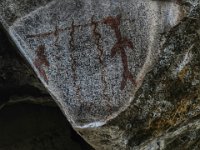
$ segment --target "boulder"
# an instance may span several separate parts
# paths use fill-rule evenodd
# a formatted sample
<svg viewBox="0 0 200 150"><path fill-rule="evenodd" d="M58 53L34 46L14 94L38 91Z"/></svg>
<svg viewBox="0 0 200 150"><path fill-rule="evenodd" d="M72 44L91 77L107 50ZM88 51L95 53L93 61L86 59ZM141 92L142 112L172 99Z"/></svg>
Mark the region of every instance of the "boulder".
<svg viewBox="0 0 200 150"><path fill-rule="evenodd" d="M199 139L193 135L192 129L197 136L200 128L198 119L199 111L199 49L199 0L148 0L130 0L122 1L92 0L88 1L72 0L22 0L17 2L13 0L1 0L0 21L20 52L30 64L43 84L60 107L64 114L78 133L97 149L163 149L180 148L186 143L188 148L197 147Z"/></svg>

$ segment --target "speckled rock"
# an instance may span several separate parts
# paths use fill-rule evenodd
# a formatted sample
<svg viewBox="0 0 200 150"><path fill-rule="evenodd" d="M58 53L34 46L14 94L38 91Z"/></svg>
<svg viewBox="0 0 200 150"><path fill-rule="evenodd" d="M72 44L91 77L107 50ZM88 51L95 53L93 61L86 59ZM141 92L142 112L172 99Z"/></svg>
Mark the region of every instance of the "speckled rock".
<svg viewBox="0 0 200 150"><path fill-rule="evenodd" d="M117 1L97 0L84 1L74 0L37 0L31 1L27 0L23 0L16 2L13 0L4 0L0 2L0 18L1 22L20 51L25 57L31 65L44 85L51 94L73 126L87 141L97 149L168 149L177 147L176 142L181 147L181 141L176 138L185 137L189 127L195 131L199 130L198 122L199 98L199 53L198 49L199 43L199 0L176 0L172 1L135 0ZM189 147L193 146L195 147L193 143L188 142Z"/></svg>
<svg viewBox="0 0 200 150"><path fill-rule="evenodd" d="M38 79L36 75L27 62L20 55L17 51L17 50L12 44L7 37L5 32L0 25L0 111L6 104L22 102L23 101L40 104L50 105L54 105L55 107L55 104L51 97L40 81Z"/></svg>
<svg viewBox="0 0 200 150"><path fill-rule="evenodd" d="M31 68L17 52L16 50L9 41L4 31L0 28L0 95L0 150L42 150L46 149L51 150L83 150L92 150L73 130L67 120L51 97L48 93Z"/></svg>
<svg viewBox="0 0 200 150"><path fill-rule="evenodd" d="M95 0L82 2L73 0L69 1L35 1L35 3L27 1L17 2L5 0L1 2L1 17L2 23L9 33L21 52L30 63L44 84L52 94L63 109L68 118L74 126L81 126L79 127L89 126L96 122L100 125L104 124L108 120L114 117L120 112L127 107L132 100L135 92L141 84L144 77L151 67L158 56L160 49L161 38L160 34L164 32L167 28L174 26L181 17L183 12L180 6L174 2L143 1L139 0L134 1L130 0L125 2L117 1L99 1Z"/></svg>

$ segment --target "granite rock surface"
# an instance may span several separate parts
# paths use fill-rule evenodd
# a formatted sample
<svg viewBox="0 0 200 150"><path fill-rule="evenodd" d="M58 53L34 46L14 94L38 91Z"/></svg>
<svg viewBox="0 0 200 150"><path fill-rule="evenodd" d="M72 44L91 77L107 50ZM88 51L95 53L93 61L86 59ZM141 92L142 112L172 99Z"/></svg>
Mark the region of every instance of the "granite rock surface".
<svg viewBox="0 0 200 150"><path fill-rule="evenodd" d="M169 149L173 148L180 149L186 143L185 148L198 149L199 115L199 72L200 66L199 57L200 11L199 0L153 0L130 0L122 1L92 0L88 1L70 0L36 0L32 1L26 0L17 1L11 0L2 0L0 4L0 21L22 54L33 68L39 78L52 96L75 129L92 145L97 149Z"/></svg>
<svg viewBox="0 0 200 150"><path fill-rule="evenodd" d="M25 60L17 53L17 49L13 47L2 28L0 26L0 149L3 150L35 150L33 149L42 150L46 149L51 150L92 150L92 148L74 131L69 123L66 118L59 109L59 108L48 93L31 68Z"/></svg>

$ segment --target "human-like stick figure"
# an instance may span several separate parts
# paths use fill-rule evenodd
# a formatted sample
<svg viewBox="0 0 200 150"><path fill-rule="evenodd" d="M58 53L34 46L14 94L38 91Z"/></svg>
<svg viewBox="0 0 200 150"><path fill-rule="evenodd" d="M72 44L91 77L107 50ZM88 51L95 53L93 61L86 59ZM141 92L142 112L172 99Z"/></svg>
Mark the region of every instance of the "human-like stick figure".
<svg viewBox="0 0 200 150"><path fill-rule="evenodd" d="M117 41L113 47L112 46L111 53L111 57L113 57L118 53L116 52L120 52L123 65L123 70L124 68L123 74L123 78L121 82L121 89L122 91L125 87L127 83L128 78L132 83L134 85L136 84L132 74L131 73L128 68L128 60L125 49L127 47L131 49L133 49L133 44L131 40L126 37L123 37L120 30L120 24L121 16L119 15L115 17L111 17L111 16L104 19L104 24L105 24L111 27L112 30L114 30L117 40Z"/></svg>

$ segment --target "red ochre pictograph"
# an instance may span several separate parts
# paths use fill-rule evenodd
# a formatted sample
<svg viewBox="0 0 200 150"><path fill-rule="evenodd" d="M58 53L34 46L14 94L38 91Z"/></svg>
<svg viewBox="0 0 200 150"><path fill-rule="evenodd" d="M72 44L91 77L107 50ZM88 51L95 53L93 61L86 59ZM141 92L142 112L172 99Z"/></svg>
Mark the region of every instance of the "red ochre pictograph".
<svg viewBox="0 0 200 150"><path fill-rule="evenodd" d="M129 70L128 59L128 57L125 50L127 48L133 49L134 47L132 41L126 37L122 36L120 29L121 20L121 15L114 16L116 17L109 16L99 21L94 21L94 16L92 17L90 22L85 24L79 25L74 24L73 20L72 23L70 27L67 27L63 29L60 29L56 26L54 31L32 35L28 35L25 37L30 38L44 38L52 35L56 37L55 44L56 45L57 45L59 32L61 32L69 30L71 39L70 37L69 43L71 50L71 54L70 56L72 60L72 66L74 85L77 79L76 70L76 60L73 59L73 54L75 50L74 40L74 34L76 29L79 28L91 26L94 39L99 55L98 59L100 64L104 65L103 62L103 49L101 45L100 40L102 38L101 34L97 29L99 24L103 24L109 27L114 31L116 39L116 43L114 45L111 49L111 56L112 58L119 54L121 55L122 65L123 63L123 68L122 79L120 89L123 91L127 84L128 79L133 85L136 85L136 83L133 76ZM41 45L37 48L36 53L37 57L34 63L40 74L44 79L47 83L48 80L44 69L42 69L42 65L49 67L49 63L46 58L44 53L45 49L45 45ZM102 82L106 83L105 79L102 76ZM102 72L102 74L105 75L105 71L103 67ZM79 90L79 87L77 87L77 90ZM131 20L127 19L125 19L129 21Z"/></svg>

